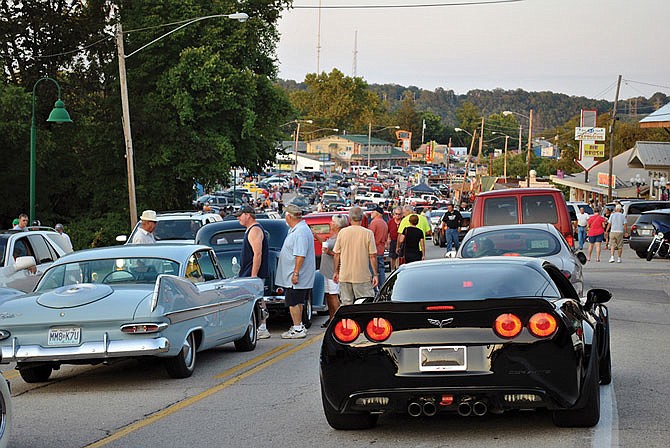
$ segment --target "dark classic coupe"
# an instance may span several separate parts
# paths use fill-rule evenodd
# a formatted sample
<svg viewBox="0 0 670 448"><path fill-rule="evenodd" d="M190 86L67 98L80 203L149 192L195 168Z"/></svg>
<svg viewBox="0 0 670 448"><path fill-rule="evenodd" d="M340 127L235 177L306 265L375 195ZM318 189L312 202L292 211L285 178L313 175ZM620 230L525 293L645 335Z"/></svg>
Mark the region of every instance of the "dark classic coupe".
<svg viewBox="0 0 670 448"><path fill-rule="evenodd" d="M522 257L492 257L472 260L447 259L413 263L401 266L387 280L376 297L367 299L358 304L340 307L324 335L320 359L320 375L323 407L327 421L334 429L361 429L373 427L381 413L406 413L414 417L450 413L468 416L524 409L549 409L556 425L564 427L589 427L597 424L600 416L599 385L611 382L608 311L604 305L612 296L604 289L591 289L582 300L560 269L545 260Z"/></svg>
<svg viewBox="0 0 670 448"><path fill-rule="evenodd" d="M246 229L236 220L212 223L201 228L196 235L196 243L206 245L213 249L227 277L232 277L237 275L244 236ZM257 222L264 228L269 245L269 276L265 280L263 299L271 315L288 315L288 309L285 305L284 297L284 288L275 284L275 276L281 249L288 233L289 228L284 219L258 219ZM310 328L313 311L322 312L327 310L324 293L324 278L317 270L310 299L303 309L302 323L308 328Z"/></svg>

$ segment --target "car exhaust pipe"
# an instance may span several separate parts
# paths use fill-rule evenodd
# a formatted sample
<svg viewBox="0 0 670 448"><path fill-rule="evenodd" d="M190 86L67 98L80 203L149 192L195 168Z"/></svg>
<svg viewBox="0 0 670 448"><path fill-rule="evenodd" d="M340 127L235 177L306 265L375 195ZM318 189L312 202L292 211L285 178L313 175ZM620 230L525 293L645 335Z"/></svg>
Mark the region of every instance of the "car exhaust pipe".
<svg viewBox="0 0 670 448"><path fill-rule="evenodd" d="M488 411L488 406L486 402L482 401L476 401L472 406L472 413L477 416L481 417L485 415Z"/></svg>
<svg viewBox="0 0 670 448"><path fill-rule="evenodd" d="M433 416L436 414L437 410L435 403L432 401L426 401L425 403L424 401L422 408L424 415L429 416Z"/></svg>
<svg viewBox="0 0 670 448"><path fill-rule="evenodd" d="M459 403L457 410L459 415L463 416L467 416L471 415L472 411L472 407L470 401L468 400L464 400Z"/></svg>
<svg viewBox="0 0 670 448"><path fill-rule="evenodd" d="M423 410L421 405L417 402L411 402L408 406L407 411L410 416L415 417L419 417L422 413Z"/></svg>

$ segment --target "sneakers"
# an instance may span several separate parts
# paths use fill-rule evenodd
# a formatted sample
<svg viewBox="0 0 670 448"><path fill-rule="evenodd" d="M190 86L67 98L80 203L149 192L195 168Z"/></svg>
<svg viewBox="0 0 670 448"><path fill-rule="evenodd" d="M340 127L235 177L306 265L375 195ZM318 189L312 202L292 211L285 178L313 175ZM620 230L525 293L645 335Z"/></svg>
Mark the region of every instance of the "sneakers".
<svg viewBox="0 0 670 448"><path fill-rule="evenodd" d="M305 338L307 333L306 328L302 325L299 327L292 326L288 331L283 333L281 336L282 339L296 339Z"/></svg>
<svg viewBox="0 0 670 448"><path fill-rule="evenodd" d="M267 339L271 337L271 335L267 328L261 328L259 327L257 331L257 338L260 339Z"/></svg>
<svg viewBox="0 0 670 448"><path fill-rule="evenodd" d="M614 257L612 255L609 259L609 263L614 263L615 261Z"/></svg>
<svg viewBox="0 0 670 448"><path fill-rule="evenodd" d="M621 258L617 258L617 263L621 263Z"/></svg>

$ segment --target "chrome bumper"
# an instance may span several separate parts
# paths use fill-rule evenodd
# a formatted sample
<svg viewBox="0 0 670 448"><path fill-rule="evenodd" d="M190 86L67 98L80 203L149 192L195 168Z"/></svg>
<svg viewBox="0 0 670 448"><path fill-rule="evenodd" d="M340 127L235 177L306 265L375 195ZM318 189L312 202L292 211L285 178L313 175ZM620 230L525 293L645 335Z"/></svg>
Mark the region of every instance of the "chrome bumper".
<svg viewBox="0 0 670 448"><path fill-rule="evenodd" d="M12 339L12 346L2 346L1 351L2 356L0 363L50 361L61 361L141 356L148 356L155 355L169 351L170 343L166 337L159 338L116 341L110 341L106 339L100 342L87 342L78 346L58 347L44 347L37 345L30 345L24 346L18 345L16 338Z"/></svg>

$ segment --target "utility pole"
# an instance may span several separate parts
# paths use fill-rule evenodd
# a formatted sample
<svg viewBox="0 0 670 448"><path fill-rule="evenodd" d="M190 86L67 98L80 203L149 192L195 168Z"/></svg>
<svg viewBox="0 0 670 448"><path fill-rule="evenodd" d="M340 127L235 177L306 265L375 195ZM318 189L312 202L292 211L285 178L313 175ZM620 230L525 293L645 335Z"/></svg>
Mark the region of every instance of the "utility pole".
<svg viewBox="0 0 670 448"><path fill-rule="evenodd" d="M358 54L357 45L357 30L355 30L354 48L353 55L353 77L355 78L357 75L357 52Z"/></svg>
<svg viewBox="0 0 670 448"><path fill-rule="evenodd" d="M533 118L533 109L530 109L529 118L529 137L528 141L527 160L526 185L528 189L530 186L530 164L531 160L532 140Z"/></svg>
<svg viewBox="0 0 670 448"><path fill-rule="evenodd" d="M321 26L321 0L319 0L318 13L317 39L317 65L316 69L317 77L320 73L320 54L321 46L320 42L321 32L320 34Z"/></svg>
<svg viewBox="0 0 670 448"><path fill-rule="evenodd" d="M608 171L609 175L608 180L608 200L610 203L613 199L612 191L613 185L612 186L613 168L613 149L614 133L618 101L622 76L623 75L619 75L618 79L613 108L613 111L610 119L611 121L609 133L610 142L609 147L609 166Z"/></svg>

